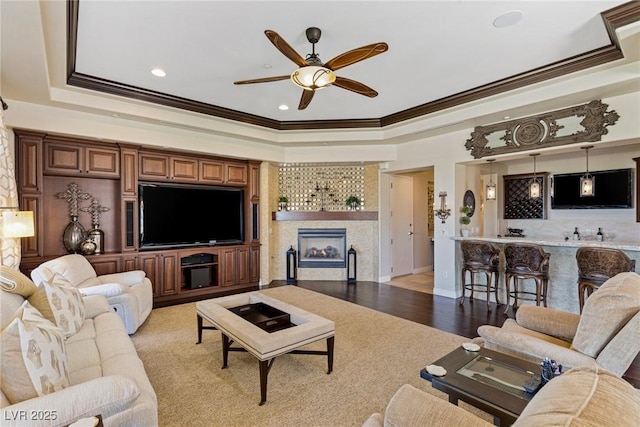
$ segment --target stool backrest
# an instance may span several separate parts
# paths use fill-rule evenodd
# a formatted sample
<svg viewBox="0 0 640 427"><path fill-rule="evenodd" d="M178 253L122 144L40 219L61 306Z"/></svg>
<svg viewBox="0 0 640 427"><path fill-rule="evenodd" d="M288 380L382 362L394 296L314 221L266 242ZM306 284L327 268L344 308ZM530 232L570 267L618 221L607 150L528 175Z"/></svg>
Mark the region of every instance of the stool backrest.
<svg viewBox="0 0 640 427"><path fill-rule="evenodd" d="M512 271L524 273L547 273L549 269L549 253L546 253L539 245L524 243L506 243L504 249L506 266L505 267L506 271Z"/></svg>
<svg viewBox="0 0 640 427"><path fill-rule="evenodd" d="M463 258L463 262L466 264L475 264L487 266L497 266L499 263L499 258L500 250L491 243L477 240L463 240L461 243L461 247Z"/></svg>
<svg viewBox="0 0 640 427"><path fill-rule="evenodd" d="M576 253L576 257L580 279L602 283L620 273L625 272L635 271L635 260L631 260L623 251L611 248L591 247L585 246L578 249Z"/></svg>

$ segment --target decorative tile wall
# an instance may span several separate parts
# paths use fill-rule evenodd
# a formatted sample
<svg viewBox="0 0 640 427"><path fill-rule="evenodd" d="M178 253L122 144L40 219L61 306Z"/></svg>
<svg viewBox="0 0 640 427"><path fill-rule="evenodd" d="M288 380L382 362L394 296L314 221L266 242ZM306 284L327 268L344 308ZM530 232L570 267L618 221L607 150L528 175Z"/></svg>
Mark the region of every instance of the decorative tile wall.
<svg viewBox="0 0 640 427"><path fill-rule="evenodd" d="M345 200L350 196L357 196L361 201L361 210L365 205L365 166L361 165L353 166L323 166L283 165L278 168L278 182L279 196L286 196L288 200L288 210L295 211L319 211L323 209L327 211L339 211L349 210Z"/></svg>

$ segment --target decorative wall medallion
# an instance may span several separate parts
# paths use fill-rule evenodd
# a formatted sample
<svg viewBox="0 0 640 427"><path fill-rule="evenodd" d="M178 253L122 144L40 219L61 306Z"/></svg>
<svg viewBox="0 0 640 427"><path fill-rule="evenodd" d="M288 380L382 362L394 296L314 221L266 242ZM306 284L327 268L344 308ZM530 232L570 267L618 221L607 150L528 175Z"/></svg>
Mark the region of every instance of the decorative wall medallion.
<svg viewBox="0 0 640 427"><path fill-rule="evenodd" d="M599 100L594 100L586 104L524 118L483 126L477 126L471 134L471 138L466 141L465 146L476 159L488 156L528 150L534 148L600 141L602 136L608 133L607 127L615 124L620 117L615 110L607 111L608 105L603 103Z"/></svg>

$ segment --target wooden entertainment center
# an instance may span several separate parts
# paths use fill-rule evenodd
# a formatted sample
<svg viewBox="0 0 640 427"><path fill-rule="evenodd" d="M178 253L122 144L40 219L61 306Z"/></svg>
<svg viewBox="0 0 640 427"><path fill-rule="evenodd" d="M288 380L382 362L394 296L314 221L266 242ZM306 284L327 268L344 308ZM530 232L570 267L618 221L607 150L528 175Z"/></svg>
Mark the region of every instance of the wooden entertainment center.
<svg viewBox="0 0 640 427"><path fill-rule="evenodd" d="M77 183L82 190L89 193L110 209L100 215L100 228L105 232L105 250L103 254L86 256L99 275L143 269L153 284L155 307L213 297L257 288L260 276L260 245L258 224L259 208L259 174L260 162L165 150L124 143L110 143L33 131L15 129L16 171L20 209L34 211L36 233L34 237L22 239L22 255L21 270L27 275L42 262L67 254L62 242L63 231L70 220L67 201L56 198L57 193L65 191L70 183ZM165 182L237 187L244 189L244 240L241 244L149 250L139 248L139 228L138 180L146 182ZM90 214L81 212L79 220L87 230L90 226ZM214 211L210 220L217 220Z"/></svg>

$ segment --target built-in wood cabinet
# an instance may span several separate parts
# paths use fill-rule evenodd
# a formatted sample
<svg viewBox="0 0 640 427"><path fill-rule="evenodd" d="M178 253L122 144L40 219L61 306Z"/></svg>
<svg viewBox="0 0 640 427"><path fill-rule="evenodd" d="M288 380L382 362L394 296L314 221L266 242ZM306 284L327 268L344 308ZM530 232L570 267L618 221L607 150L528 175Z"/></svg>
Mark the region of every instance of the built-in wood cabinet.
<svg viewBox="0 0 640 427"><path fill-rule="evenodd" d="M45 159L44 164L44 173L48 174L65 175L85 175L98 176L112 178L120 178L119 173L119 150L102 147L90 147L72 143L52 142L48 142L44 144Z"/></svg>
<svg viewBox="0 0 640 427"><path fill-rule="evenodd" d="M19 202L21 209L34 211L36 236L22 239L22 257L21 270L27 275L41 263L67 253L61 242L62 231L70 219L67 202L56 197L56 193L64 191L72 181L110 209L101 216L100 227L105 233L107 247L104 254L85 256L99 275L143 269L153 284L154 305L159 306L200 299L256 288L260 278L260 263L258 219L259 189L259 162L157 149L124 143L108 143L34 131L16 129L16 175L18 183ZM198 247L183 249L143 250L138 247L138 185L139 181L192 183L202 185L243 187L245 200L245 245ZM194 254L205 254L206 262L182 265L183 260ZM88 229L92 223L89 213L81 212L79 221ZM206 280L193 287L191 277L206 274Z"/></svg>

